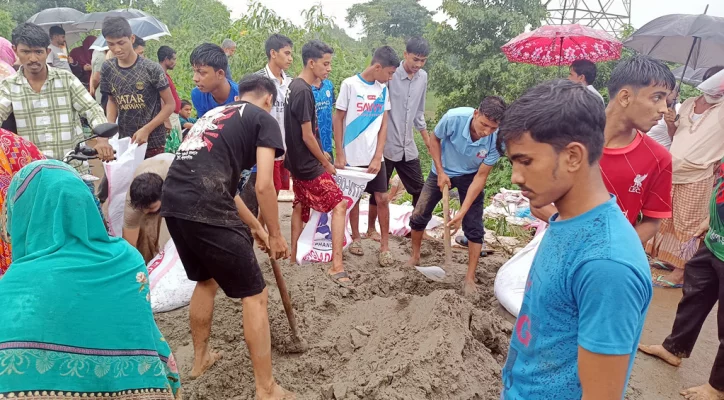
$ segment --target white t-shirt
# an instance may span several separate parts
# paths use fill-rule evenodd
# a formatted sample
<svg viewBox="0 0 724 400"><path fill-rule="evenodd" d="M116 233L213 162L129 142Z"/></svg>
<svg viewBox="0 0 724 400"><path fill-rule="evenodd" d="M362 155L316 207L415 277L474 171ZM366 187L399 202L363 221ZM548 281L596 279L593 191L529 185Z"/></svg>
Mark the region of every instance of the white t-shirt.
<svg viewBox="0 0 724 400"><path fill-rule="evenodd" d="M61 47L56 46L52 44L47 47L51 50L47 56L46 63L53 67L63 69L72 72L70 67L68 54L65 46Z"/></svg>
<svg viewBox="0 0 724 400"><path fill-rule="evenodd" d="M590 85L588 85L587 88L598 97L599 97L604 104L605 106L605 102L604 99L600 93L596 90L594 86Z"/></svg>
<svg viewBox="0 0 724 400"><path fill-rule="evenodd" d="M669 151L673 139L669 136L668 127L663 117L646 135L650 137L663 146ZM677 103L675 107L677 114L681 105Z"/></svg>
<svg viewBox="0 0 724 400"><path fill-rule="evenodd" d="M347 163L351 166L368 166L375 155L378 138L385 112L391 109L388 90L387 86L376 81L372 82L366 81L358 74L344 80L341 85L336 104L338 110L346 111L344 139L344 150Z"/></svg>
<svg viewBox="0 0 724 400"><path fill-rule="evenodd" d="M277 79L270 70L267 64L263 69L257 72L257 74L265 76L269 78L274 82L277 89L277 95L276 100L270 112L270 115L275 118L279 125L283 140L285 137L284 114L285 103L289 85L293 79L282 70L282 82ZM279 157L275 160L283 160L284 156ZM284 142L284 148L286 152L286 145Z"/></svg>

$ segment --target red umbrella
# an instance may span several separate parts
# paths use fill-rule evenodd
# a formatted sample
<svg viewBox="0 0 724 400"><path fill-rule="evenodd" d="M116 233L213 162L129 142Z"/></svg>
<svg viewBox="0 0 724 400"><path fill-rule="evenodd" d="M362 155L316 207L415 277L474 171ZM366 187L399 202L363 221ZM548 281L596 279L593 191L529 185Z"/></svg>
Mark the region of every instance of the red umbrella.
<svg viewBox="0 0 724 400"><path fill-rule="evenodd" d="M543 26L531 32L524 33L511 40L501 48L509 61L544 66L553 66L570 65L574 60L584 59L594 62L599 62L620 59L622 44L612 36L604 31L576 24L569 25L553 25Z"/></svg>

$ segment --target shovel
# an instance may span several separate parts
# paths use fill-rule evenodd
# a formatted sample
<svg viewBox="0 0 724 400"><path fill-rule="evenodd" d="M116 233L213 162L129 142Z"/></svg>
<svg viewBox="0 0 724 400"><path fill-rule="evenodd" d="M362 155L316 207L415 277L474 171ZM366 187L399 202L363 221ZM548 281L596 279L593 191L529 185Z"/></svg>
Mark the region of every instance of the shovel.
<svg viewBox="0 0 724 400"><path fill-rule="evenodd" d="M309 348L307 342L303 339L299 333L289 294L279 265L277 261L270 256L270 261L283 304L292 333L292 345L289 349L289 352L294 353L300 353L305 351Z"/></svg>
<svg viewBox="0 0 724 400"><path fill-rule="evenodd" d="M445 259L442 267L449 268L451 264L451 235L448 224L449 224L449 189L446 184L443 188L443 204L444 222L443 235L445 254ZM429 279L440 282L444 280L446 274L444 269L437 266L425 267L416 266L415 268Z"/></svg>

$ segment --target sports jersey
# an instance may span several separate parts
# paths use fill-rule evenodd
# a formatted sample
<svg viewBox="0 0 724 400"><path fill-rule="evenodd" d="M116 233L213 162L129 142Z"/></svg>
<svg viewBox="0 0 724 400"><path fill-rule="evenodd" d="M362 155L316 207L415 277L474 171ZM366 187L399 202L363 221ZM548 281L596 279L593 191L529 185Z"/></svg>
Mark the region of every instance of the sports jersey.
<svg viewBox="0 0 724 400"><path fill-rule="evenodd" d="M351 166L366 166L370 164L376 151L378 136L382 123L384 112L391 109L387 86L378 82L369 82L363 79L359 74L344 80L341 85L336 105L337 110L346 111L344 139L343 145L347 163Z"/></svg>

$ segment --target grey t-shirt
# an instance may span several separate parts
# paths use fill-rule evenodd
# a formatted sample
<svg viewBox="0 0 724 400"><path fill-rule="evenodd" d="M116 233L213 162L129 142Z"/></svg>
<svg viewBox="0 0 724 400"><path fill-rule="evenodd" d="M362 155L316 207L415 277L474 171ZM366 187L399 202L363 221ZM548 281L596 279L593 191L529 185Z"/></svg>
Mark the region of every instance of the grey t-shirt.
<svg viewBox="0 0 724 400"><path fill-rule="evenodd" d="M65 47L59 47L52 44L49 46L50 52L47 58L46 63L53 67L66 70L72 73L68 59L68 55L67 51Z"/></svg>
<svg viewBox="0 0 724 400"><path fill-rule="evenodd" d="M106 55L104 51L94 50L92 54L91 67L92 65L92 73L96 73L96 72L100 73L102 67L105 60ZM99 83L96 89L96 93L93 94L98 102L101 102L102 95L100 89L100 85Z"/></svg>

